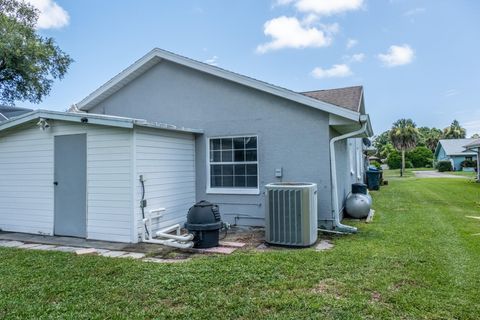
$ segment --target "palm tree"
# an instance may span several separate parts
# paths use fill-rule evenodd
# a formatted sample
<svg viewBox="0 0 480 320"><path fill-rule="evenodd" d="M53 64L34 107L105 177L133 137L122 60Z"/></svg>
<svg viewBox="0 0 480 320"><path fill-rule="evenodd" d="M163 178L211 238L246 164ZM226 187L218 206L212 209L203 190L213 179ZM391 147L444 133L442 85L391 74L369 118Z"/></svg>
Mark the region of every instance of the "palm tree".
<svg viewBox="0 0 480 320"><path fill-rule="evenodd" d="M405 155L406 151L410 150L416 147L417 142L419 137L419 132L417 128L415 123L410 119L400 119L394 123L389 133L391 141L396 149L401 152L402 160L402 167L400 173L402 177L405 170Z"/></svg>
<svg viewBox="0 0 480 320"><path fill-rule="evenodd" d="M466 136L466 130L462 127L460 125L458 121L454 120L451 125L443 130L443 138L446 139L464 139Z"/></svg>
<svg viewBox="0 0 480 320"><path fill-rule="evenodd" d="M442 135L442 131L439 129L435 128L431 128L430 132L426 135L425 140L425 146L431 150L433 152L435 152L435 150Z"/></svg>

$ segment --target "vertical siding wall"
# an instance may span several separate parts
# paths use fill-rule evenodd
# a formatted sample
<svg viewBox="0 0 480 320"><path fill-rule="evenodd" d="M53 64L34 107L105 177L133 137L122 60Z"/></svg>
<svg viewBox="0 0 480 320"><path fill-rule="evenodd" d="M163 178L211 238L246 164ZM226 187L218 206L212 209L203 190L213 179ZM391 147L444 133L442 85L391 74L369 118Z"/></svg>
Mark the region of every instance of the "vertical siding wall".
<svg viewBox="0 0 480 320"><path fill-rule="evenodd" d="M54 136L58 135L87 133L87 238L92 239L129 242L133 239L132 218L133 207L132 200L132 143L130 130L49 120L52 128L42 133L34 123L24 127L11 130L0 135L0 229L10 231L54 235L54 189L53 184L54 162Z"/></svg>
<svg viewBox="0 0 480 320"><path fill-rule="evenodd" d="M137 226L139 234L142 232L143 226L141 222L142 217L140 205L142 191L139 176L143 175L145 182L145 198L147 202L145 213L157 208L166 208L164 215L154 226L155 230L179 223L185 222L188 210L195 202L195 140L193 134L170 132L171 131L136 128L134 135L136 172L135 177L135 213L138 220Z"/></svg>
<svg viewBox="0 0 480 320"><path fill-rule="evenodd" d="M21 130L10 131L8 135L0 135L0 229L7 231L14 231L41 234L53 234L53 143L50 135L41 133L36 126L31 126Z"/></svg>

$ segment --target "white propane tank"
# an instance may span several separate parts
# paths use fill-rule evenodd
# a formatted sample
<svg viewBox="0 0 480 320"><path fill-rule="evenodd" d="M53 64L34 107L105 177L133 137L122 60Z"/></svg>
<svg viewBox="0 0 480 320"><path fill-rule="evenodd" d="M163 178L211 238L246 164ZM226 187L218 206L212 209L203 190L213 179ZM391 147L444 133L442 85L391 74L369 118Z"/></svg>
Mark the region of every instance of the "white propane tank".
<svg viewBox="0 0 480 320"><path fill-rule="evenodd" d="M367 217L370 211L371 205L371 199L367 195L356 193L358 194L352 194L347 198L346 203L345 209L349 216L360 219Z"/></svg>

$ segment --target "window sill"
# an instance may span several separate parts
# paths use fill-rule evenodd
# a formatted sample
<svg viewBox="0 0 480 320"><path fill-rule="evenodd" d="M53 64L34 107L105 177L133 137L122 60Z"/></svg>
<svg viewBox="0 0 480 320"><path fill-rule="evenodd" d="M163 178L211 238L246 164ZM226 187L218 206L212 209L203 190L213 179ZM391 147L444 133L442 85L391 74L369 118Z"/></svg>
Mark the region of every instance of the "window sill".
<svg viewBox="0 0 480 320"><path fill-rule="evenodd" d="M259 195L261 191L257 188L258 189L244 189L224 188L207 188L206 193L209 194L225 194L252 195Z"/></svg>

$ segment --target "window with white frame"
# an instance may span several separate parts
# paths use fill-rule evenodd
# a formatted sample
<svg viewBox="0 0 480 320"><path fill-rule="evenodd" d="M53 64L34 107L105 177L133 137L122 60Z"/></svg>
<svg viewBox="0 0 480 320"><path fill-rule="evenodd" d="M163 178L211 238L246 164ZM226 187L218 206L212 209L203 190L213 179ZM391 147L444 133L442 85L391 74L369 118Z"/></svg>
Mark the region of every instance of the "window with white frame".
<svg viewBox="0 0 480 320"><path fill-rule="evenodd" d="M246 190L258 190L258 167L257 140L257 136L243 136L239 137L231 137L209 138L209 187L213 190L218 189L235 191L235 189Z"/></svg>

